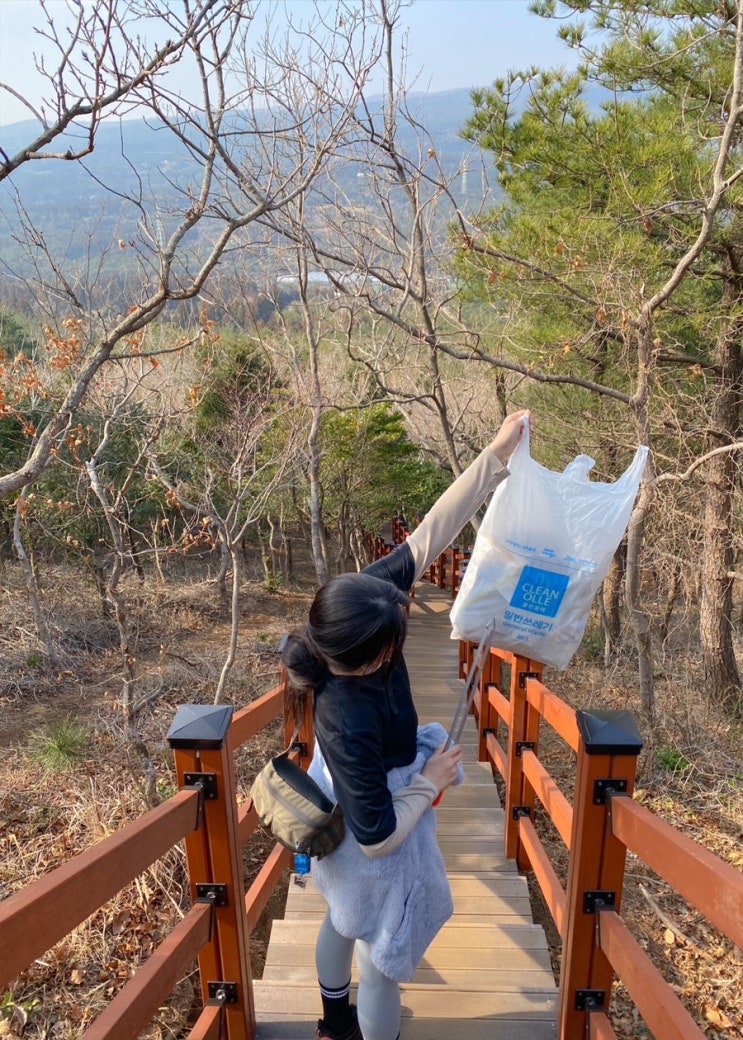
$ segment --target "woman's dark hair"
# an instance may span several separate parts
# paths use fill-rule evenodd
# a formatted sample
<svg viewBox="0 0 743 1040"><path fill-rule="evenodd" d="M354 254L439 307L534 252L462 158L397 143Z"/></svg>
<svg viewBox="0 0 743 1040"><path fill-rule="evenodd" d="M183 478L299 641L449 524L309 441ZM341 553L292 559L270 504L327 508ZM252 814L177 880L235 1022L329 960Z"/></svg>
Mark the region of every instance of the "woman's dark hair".
<svg viewBox="0 0 743 1040"><path fill-rule="evenodd" d="M392 659L400 655L406 634L408 597L392 583L363 573L342 574L331 579L319 589L312 604L306 629L295 629L288 637L282 655L282 662L287 671L290 684L296 690L311 690L319 686L326 676L328 663L336 664L344 671L352 672L376 661L386 654Z"/></svg>

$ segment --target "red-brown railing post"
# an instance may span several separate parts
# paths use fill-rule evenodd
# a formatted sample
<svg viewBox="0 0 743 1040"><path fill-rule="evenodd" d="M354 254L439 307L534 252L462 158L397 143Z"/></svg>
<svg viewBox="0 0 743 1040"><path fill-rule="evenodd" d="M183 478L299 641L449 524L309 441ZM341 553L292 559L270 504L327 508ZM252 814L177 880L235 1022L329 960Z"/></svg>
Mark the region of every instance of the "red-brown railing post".
<svg viewBox="0 0 743 1040"><path fill-rule="evenodd" d="M461 556L461 551L454 545L451 552L452 556L450 595L453 600L455 598L458 590L459 575L459 571Z"/></svg>
<svg viewBox="0 0 743 1040"><path fill-rule="evenodd" d="M214 905L212 937L198 957L203 1003L221 1003L227 1040L254 1040L255 1021L241 852L238 837L237 797L233 757L229 749L227 737L233 711L231 706L188 705L179 707L168 734L168 741L173 749L179 787L198 787L203 794L199 829L185 838L186 854L192 900L205 899Z"/></svg>
<svg viewBox="0 0 743 1040"><path fill-rule="evenodd" d="M526 698L526 681L530 676L542 680L542 663L513 654L511 667L509 697L511 709L511 719L508 737L508 774L506 779L505 832L505 851L508 858L515 859L521 869L528 869L529 864L520 844L518 820L523 815L533 816L535 793L524 776L521 756L524 748L528 746L536 752L536 741L529 704Z"/></svg>
<svg viewBox="0 0 743 1040"><path fill-rule="evenodd" d="M455 558L453 568L452 598L456 598L460 590L464 576L471 554L471 550L462 550L457 548L455 551Z"/></svg>
<svg viewBox="0 0 743 1040"><path fill-rule="evenodd" d="M298 762L304 769L308 768L314 754L314 735L312 698L307 696L304 700L303 713L299 729L293 745L298 754ZM288 691L286 683L286 673L282 665L281 672L281 681L284 687L284 721L283 725L284 739L284 747L288 746L294 734L295 722L294 718L290 715L288 701Z"/></svg>
<svg viewBox="0 0 743 1040"><path fill-rule="evenodd" d="M502 658L492 652L487 655L484 663L476 699L478 732L478 761L483 762L488 760L487 743L487 735L490 731L498 740L499 728L499 717L497 711L490 705L488 688L493 685L500 689Z"/></svg>
<svg viewBox="0 0 743 1040"><path fill-rule="evenodd" d="M392 534L394 544L399 544L406 540L409 534L406 520L404 516L394 516L392 519Z"/></svg>
<svg viewBox="0 0 743 1040"><path fill-rule="evenodd" d="M469 668L469 664L471 659L471 645L468 640L460 639L458 643L458 678L466 680Z"/></svg>
<svg viewBox="0 0 743 1040"><path fill-rule="evenodd" d="M632 715L625 711L577 711L576 716L581 739L578 754L566 902L566 916L562 939L562 960L557 1025L558 1040L573 1040L586 1036L587 1012L608 1009L613 976L612 967L596 943L597 910L620 907L626 852L625 846L611 835L607 820L607 792L625 792L631 795L642 741Z"/></svg>

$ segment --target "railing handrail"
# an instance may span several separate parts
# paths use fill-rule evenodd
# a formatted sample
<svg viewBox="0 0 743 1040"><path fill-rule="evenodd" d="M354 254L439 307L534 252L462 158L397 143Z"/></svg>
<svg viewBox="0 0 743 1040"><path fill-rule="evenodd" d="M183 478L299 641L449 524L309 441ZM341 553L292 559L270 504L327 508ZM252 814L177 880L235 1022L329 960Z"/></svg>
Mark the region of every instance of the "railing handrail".
<svg viewBox="0 0 743 1040"><path fill-rule="evenodd" d="M611 796L609 810L609 823L612 832L620 841L736 945L743 950L743 874L700 844L651 812L648 808L616 792Z"/></svg>

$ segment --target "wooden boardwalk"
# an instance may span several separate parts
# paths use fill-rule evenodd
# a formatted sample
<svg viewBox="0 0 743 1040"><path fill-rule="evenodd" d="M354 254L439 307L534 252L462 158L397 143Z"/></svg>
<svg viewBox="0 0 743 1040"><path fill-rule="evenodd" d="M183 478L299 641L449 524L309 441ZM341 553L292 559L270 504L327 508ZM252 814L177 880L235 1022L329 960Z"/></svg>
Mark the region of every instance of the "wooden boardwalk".
<svg viewBox="0 0 743 1040"><path fill-rule="evenodd" d="M454 913L427 951L411 981L401 985L403 1013L401 1040L553 1040L555 1033L556 990L543 929L533 923L526 880L503 854L503 814L489 765L476 762L476 733L470 717L462 741L466 762L464 784L447 790L437 811L439 841L453 892ZM326 904L309 881L303 889L291 880L284 919L273 923L263 979L255 981L257 1040L311 1040L321 1011L314 961L314 943ZM421 723L436 720L448 727L463 685L457 674L457 642L450 640L449 599L444 592L424 583L417 586L406 646L406 655Z"/></svg>

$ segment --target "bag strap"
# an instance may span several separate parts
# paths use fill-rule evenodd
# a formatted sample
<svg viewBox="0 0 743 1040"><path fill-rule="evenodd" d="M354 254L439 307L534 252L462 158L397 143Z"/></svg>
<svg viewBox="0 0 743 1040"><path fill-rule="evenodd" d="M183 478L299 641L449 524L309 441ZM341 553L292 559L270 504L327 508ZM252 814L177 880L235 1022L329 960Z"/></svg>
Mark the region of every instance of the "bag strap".
<svg viewBox="0 0 743 1040"><path fill-rule="evenodd" d="M284 755L288 755L291 751L292 746L299 733L301 723L297 722L288 747L280 754ZM335 798L333 811L339 809L339 803ZM312 783L319 787L316 781L309 777L311 783ZM324 790L322 793L325 794Z"/></svg>

